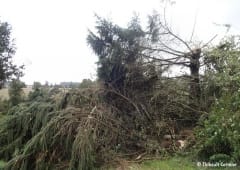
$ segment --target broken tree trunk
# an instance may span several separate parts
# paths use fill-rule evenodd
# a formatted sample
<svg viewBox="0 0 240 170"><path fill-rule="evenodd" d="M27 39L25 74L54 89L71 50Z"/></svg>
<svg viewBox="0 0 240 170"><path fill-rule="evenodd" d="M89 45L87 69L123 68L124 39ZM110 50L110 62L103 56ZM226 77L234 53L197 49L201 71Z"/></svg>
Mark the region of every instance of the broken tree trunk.
<svg viewBox="0 0 240 170"><path fill-rule="evenodd" d="M189 103L191 107L193 110L194 117L198 118L199 116L200 104L201 93L200 82L199 69L200 71L200 66L201 48L200 50L199 48L194 50L189 54L190 60L190 66L189 64L190 70L190 88Z"/></svg>

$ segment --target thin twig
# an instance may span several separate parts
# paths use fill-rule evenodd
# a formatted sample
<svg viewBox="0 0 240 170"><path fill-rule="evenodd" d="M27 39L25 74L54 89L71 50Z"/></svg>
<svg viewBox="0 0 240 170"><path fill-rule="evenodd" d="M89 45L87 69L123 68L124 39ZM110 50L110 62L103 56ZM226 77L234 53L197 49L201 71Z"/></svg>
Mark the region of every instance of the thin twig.
<svg viewBox="0 0 240 170"><path fill-rule="evenodd" d="M204 48L215 39L218 35L219 34L217 34L213 36L208 42L204 44L201 48Z"/></svg>
<svg viewBox="0 0 240 170"><path fill-rule="evenodd" d="M192 42L192 40L195 30L197 17L197 12L196 12L194 20L194 23L191 36L190 39L189 43L190 42Z"/></svg>

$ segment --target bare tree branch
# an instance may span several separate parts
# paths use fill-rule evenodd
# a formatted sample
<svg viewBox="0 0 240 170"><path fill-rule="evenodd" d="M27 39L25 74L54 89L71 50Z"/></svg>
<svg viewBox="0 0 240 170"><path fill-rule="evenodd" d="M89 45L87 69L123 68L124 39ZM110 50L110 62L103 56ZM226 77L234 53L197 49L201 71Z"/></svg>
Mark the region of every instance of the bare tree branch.
<svg viewBox="0 0 240 170"><path fill-rule="evenodd" d="M167 30L169 30L169 34L173 36L175 38L181 42L187 47L189 51L192 51L191 47L188 45L188 43L175 34L169 29Z"/></svg>
<svg viewBox="0 0 240 170"><path fill-rule="evenodd" d="M208 42L204 44L201 48L204 48L214 40L218 35L219 34L217 34L213 36Z"/></svg>
<svg viewBox="0 0 240 170"><path fill-rule="evenodd" d="M186 53L178 50L176 50L170 47L160 40L159 41L163 46L169 50L174 51L172 52L178 53L184 55Z"/></svg>
<svg viewBox="0 0 240 170"><path fill-rule="evenodd" d="M159 52L162 52L172 55L180 57L185 57L185 55L181 54L183 55L173 52L172 52L168 50L155 48L141 46L142 49L147 50L145 49Z"/></svg>
<svg viewBox="0 0 240 170"><path fill-rule="evenodd" d="M148 58L162 62L166 62L164 63L162 63L157 66L173 65L183 65L187 67L189 67L190 62L183 62L185 61L178 62L178 59L180 59L179 57L175 58L167 59L162 59L146 55L147 54L141 54L145 57ZM171 61L174 59L175 59L175 61Z"/></svg>
<svg viewBox="0 0 240 170"><path fill-rule="evenodd" d="M191 36L190 39L189 43L190 42L192 42L192 39L194 35L196 24L197 16L197 12L196 12L194 20L194 23Z"/></svg>

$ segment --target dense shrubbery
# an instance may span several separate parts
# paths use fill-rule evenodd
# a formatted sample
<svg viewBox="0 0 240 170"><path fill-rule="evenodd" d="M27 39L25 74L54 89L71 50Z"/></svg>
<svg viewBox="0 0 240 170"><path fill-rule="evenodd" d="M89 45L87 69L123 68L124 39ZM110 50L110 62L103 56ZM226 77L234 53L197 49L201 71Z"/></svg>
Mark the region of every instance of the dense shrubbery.
<svg viewBox="0 0 240 170"><path fill-rule="evenodd" d="M8 110L9 106L9 101L6 99L1 99L0 97L0 114L6 114Z"/></svg>
<svg viewBox="0 0 240 170"><path fill-rule="evenodd" d="M201 159L210 160L215 160L214 157L216 158L216 155L223 154L228 157L234 162L240 162L240 151L239 153L240 145L240 137L239 133L240 129L240 110L235 110L236 107L235 102L240 100L239 93L237 98L233 96L226 96L221 98L213 108L213 109L210 113L208 120L205 120L203 124L204 128L199 131L199 137L201 144L200 150L198 154ZM222 158L225 159L225 157Z"/></svg>
<svg viewBox="0 0 240 170"><path fill-rule="evenodd" d="M220 159L223 161L230 160L234 162L240 162L240 137L239 133L240 129L240 74L240 51L238 43L235 39L239 37L232 37L221 43L219 46L208 53L208 57L207 59L211 60L211 65L208 65L207 74L209 81L207 89L208 89L208 99L211 95L213 106L211 107L208 119L199 121L202 127L199 128L198 136L199 134L200 148L198 154L201 159L216 161Z"/></svg>

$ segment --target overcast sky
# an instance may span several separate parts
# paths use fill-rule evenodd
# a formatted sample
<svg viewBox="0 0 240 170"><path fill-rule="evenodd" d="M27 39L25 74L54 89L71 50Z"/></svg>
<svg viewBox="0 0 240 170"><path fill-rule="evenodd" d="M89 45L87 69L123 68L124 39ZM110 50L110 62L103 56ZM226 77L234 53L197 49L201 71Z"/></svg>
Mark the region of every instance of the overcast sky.
<svg viewBox="0 0 240 170"><path fill-rule="evenodd" d="M85 78L95 78L96 74L96 64L97 58L86 44L87 28L93 29L95 21L94 12L101 16L109 18L114 22L125 27L135 11L143 19L154 10L161 12L163 5L160 0L89 0L85 1L77 0L0 0L0 21L8 21L12 26L12 35L16 40L17 52L14 59L17 64L26 64L25 75L22 80L31 85L35 81L57 83L64 81L80 81ZM195 34L195 39L206 41L217 33L221 38L226 32L226 28L215 24L230 24L231 28L229 34L239 34L240 30L240 0L176 0L175 4L167 7L168 21L178 34L179 34L187 40L190 36L195 21L196 21Z"/></svg>

